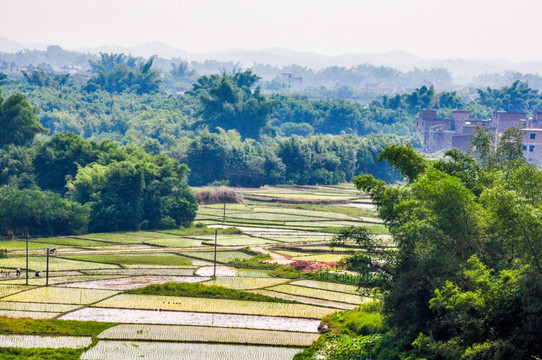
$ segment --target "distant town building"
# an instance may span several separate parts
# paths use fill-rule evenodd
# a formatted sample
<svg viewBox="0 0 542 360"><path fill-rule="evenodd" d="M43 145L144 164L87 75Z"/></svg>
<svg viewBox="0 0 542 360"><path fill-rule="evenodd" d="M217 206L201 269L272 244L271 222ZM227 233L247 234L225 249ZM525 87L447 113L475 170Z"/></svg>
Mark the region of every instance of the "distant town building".
<svg viewBox="0 0 542 360"><path fill-rule="evenodd" d="M58 68L59 67L54 67L53 70L55 73L64 74L74 75L81 72L82 71L82 67L77 65L72 65L70 66L65 66Z"/></svg>
<svg viewBox="0 0 542 360"><path fill-rule="evenodd" d="M284 88L296 91L298 91L302 90L302 77L300 76L295 76L294 74L288 73L282 73L281 76L281 86Z"/></svg>
<svg viewBox="0 0 542 360"><path fill-rule="evenodd" d="M522 133L523 145L523 153L526 159L530 162L538 165L542 165L542 113L534 113L531 119L524 113L494 112L491 119L486 119L472 118L468 111L453 111L451 117L442 118L438 118L436 110L421 110L416 125L416 131L421 135L423 143L423 151L427 153L431 153L442 150L447 150L455 148L462 152L467 151L470 147L471 137L477 126L493 131L500 137L505 131L511 127L518 127Z"/></svg>

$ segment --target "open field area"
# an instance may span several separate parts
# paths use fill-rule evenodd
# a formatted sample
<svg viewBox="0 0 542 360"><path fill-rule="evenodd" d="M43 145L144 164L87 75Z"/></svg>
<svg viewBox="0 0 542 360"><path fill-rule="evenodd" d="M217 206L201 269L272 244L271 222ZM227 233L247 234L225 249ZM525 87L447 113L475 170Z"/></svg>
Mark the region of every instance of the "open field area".
<svg viewBox="0 0 542 360"><path fill-rule="evenodd" d="M312 263L335 264L350 252L353 244L331 251L328 245L335 232L342 226L364 226L391 245L385 229L370 207L357 208L357 202L367 200L350 186L304 186L300 187L270 187L238 190L245 200L240 204L220 204L200 205L195 226L187 229L148 232L102 233L68 237L29 239L29 285L26 285L26 241L13 239L0 241L0 248L8 249L8 257L0 260L0 316L7 316L11 322L30 321L56 321L62 324L71 324L69 330L5 331L0 325L0 347L19 347L25 336L29 347L44 349L62 347L83 359L99 359L104 358L131 359L143 356L149 359L175 358L184 359L289 359L318 338L318 328L322 317L340 311L354 309L367 299L358 294L356 286L327 281L281 277L274 272L275 263L286 264L300 260ZM263 301L254 301L223 298L204 298L193 294L153 295L127 293L151 285L168 283L202 284L210 288L220 286L227 291L244 291L274 298ZM46 248L55 248L58 252L49 258L49 280L46 288ZM84 332L89 323L104 324L103 329ZM217 247L216 258L218 265L214 280L215 230ZM23 270L19 277L15 273L17 267ZM36 269L42 273L40 277L35 276Z"/></svg>

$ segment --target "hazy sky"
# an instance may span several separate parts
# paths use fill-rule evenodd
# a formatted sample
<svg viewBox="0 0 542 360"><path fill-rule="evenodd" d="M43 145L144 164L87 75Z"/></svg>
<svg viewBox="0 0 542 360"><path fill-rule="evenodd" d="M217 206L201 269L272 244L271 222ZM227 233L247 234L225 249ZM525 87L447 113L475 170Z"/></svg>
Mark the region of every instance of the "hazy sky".
<svg viewBox="0 0 542 360"><path fill-rule="evenodd" d="M540 36L542 32L542 0L273 0L0 0L0 36L23 43L36 42L57 44L64 47L92 47L102 45L134 45L149 41L160 41L189 52L201 52L231 48L260 49L271 47L282 47L331 55L350 53L373 53L402 50L427 58L499 58L517 61L542 59Z"/></svg>

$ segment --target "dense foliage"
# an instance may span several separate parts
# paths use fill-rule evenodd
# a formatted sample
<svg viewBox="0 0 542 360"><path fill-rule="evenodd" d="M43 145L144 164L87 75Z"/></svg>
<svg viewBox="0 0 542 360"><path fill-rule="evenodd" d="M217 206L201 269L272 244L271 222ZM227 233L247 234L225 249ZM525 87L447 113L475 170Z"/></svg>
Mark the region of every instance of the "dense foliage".
<svg viewBox="0 0 542 360"><path fill-rule="evenodd" d="M17 146L8 143L0 153L0 236L80 234L87 231L108 231L171 228L190 225L195 216L197 208L195 197L186 183L189 168L164 154L150 154L134 146L122 147L109 140L87 141L74 134L59 133L44 141L36 141L30 146ZM29 121L37 122L33 111L13 111L8 113L14 128L14 133L25 132ZM32 109L24 98L13 96L19 103L17 108Z"/></svg>
<svg viewBox="0 0 542 360"><path fill-rule="evenodd" d="M92 92L100 89L111 93L132 92L139 94L153 93L158 91L161 81L159 72L151 68L155 57L152 57L146 61L141 61L138 63L137 59L120 54L109 54L101 53L101 59L98 61L91 61L90 63L96 75L89 80L83 90L88 92Z"/></svg>
<svg viewBox="0 0 542 360"><path fill-rule="evenodd" d="M31 143L35 136L45 130L41 125L36 114L38 109L31 106L26 99L24 95L20 94L15 94L10 96L4 100L0 90L0 148L10 145L25 145Z"/></svg>
<svg viewBox="0 0 542 360"><path fill-rule="evenodd" d="M389 252L382 271L382 258L366 258L361 259L384 279L381 285L387 330L371 349L372 359L531 359L542 354L539 338L542 327L542 242L539 235L542 228L541 205L542 171L526 164L521 155L520 138L511 129L493 152L483 147L488 134L482 131L475 134L473 142L479 144L471 155L450 151L443 160L428 161L407 146L387 148L381 158L386 159L404 175L406 183L399 185L389 185L368 175L356 177L355 183L359 189L368 192L378 207L379 215L385 222L397 243L397 252ZM366 235L361 233L359 243L367 243Z"/></svg>

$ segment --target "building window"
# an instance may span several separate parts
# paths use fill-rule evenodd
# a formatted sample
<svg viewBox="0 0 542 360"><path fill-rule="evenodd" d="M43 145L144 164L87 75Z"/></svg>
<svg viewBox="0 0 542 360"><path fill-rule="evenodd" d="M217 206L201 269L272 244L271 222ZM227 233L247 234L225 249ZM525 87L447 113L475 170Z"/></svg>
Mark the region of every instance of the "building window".
<svg viewBox="0 0 542 360"><path fill-rule="evenodd" d="M529 152L533 152L535 147L534 145L530 145L529 148Z"/></svg>
<svg viewBox="0 0 542 360"><path fill-rule="evenodd" d="M527 151L527 146L524 145L523 147L523 151Z"/></svg>
<svg viewBox="0 0 542 360"><path fill-rule="evenodd" d="M536 137L536 133L530 133L530 139L535 139Z"/></svg>

